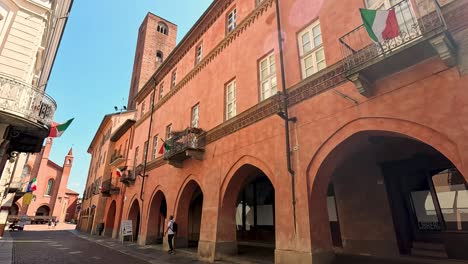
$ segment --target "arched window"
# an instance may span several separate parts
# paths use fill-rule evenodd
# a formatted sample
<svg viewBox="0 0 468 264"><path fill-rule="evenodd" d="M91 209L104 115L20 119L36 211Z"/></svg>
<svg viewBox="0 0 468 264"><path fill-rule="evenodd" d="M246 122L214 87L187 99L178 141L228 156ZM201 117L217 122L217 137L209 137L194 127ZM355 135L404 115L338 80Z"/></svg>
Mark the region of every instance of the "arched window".
<svg viewBox="0 0 468 264"><path fill-rule="evenodd" d="M52 190L53 184L53 179L49 179L48 182L47 188L45 194L46 195L50 195Z"/></svg>
<svg viewBox="0 0 468 264"><path fill-rule="evenodd" d="M156 56L156 61L158 62L162 62L163 60L163 53L161 51L157 51Z"/></svg>
<svg viewBox="0 0 468 264"><path fill-rule="evenodd" d="M168 29L167 25L161 22L159 22L157 27L157 31L163 34L168 35Z"/></svg>

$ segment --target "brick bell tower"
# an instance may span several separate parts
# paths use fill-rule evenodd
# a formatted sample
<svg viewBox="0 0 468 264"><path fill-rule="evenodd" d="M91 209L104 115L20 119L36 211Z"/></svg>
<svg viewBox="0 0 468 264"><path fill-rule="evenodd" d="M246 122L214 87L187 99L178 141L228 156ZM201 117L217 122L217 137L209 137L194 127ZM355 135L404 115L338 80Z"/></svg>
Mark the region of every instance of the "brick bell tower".
<svg viewBox="0 0 468 264"><path fill-rule="evenodd" d="M130 85L127 108L130 110L134 110L136 105L135 104L134 97L171 52L176 47L177 25L174 24L166 20L151 13L148 13L142 23L139 29L138 37L134 61L132 77Z"/></svg>

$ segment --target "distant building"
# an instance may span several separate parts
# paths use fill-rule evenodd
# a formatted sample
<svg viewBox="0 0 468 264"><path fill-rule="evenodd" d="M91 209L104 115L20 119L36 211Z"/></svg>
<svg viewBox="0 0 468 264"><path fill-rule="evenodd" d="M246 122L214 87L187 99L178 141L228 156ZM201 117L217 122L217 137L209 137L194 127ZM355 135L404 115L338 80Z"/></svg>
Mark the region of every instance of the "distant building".
<svg viewBox="0 0 468 264"><path fill-rule="evenodd" d="M36 179L37 188L33 193L33 198L31 204L27 205L23 204L23 197L14 203L10 210L10 215L29 216L55 216L60 222L69 221L75 217L78 196L79 194L67 188L70 172L73 165L73 154L71 149L65 157L61 166L49 159L53 143L52 139L48 139L45 145L40 153L30 155L23 170L23 186L26 186L29 181Z"/></svg>
<svg viewBox="0 0 468 264"><path fill-rule="evenodd" d="M48 135L57 105L53 98L45 93L48 82L72 4L73 0L1 0L0 5L0 162L0 237L2 236L9 209L15 199L21 198L21 171L26 161L27 153L37 153L41 150L44 140Z"/></svg>

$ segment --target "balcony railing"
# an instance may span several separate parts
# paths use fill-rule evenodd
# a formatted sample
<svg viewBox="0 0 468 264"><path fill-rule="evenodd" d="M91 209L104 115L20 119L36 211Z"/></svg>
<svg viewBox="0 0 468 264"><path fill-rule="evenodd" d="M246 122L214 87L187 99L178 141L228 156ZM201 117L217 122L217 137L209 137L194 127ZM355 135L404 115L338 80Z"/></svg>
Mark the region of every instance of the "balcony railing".
<svg viewBox="0 0 468 264"><path fill-rule="evenodd" d="M350 71L356 68L360 67L378 57L385 57L407 45L409 46L418 42L419 40L426 39L444 31L447 28L439 6L435 0L418 0L416 1L404 0L389 8L395 10L399 28L399 32L398 37L380 42L376 43L372 41L368 34L364 25L359 26L339 39L346 69Z"/></svg>
<svg viewBox="0 0 468 264"><path fill-rule="evenodd" d="M120 154L114 154L111 156L110 163L112 165L119 164L121 162L125 160L124 156Z"/></svg>
<svg viewBox="0 0 468 264"><path fill-rule="evenodd" d="M181 163L182 161L191 157L199 160L203 159L204 147L205 146L204 137L200 137L204 130L197 128L188 128L184 130L176 132L172 132L171 137L165 143L170 147L164 154L164 159L177 163Z"/></svg>
<svg viewBox="0 0 468 264"><path fill-rule="evenodd" d="M121 170L124 171L123 175L121 176L120 181L121 182L127 186L135 182L136 178L136 174L131 170Z"/></svg>
<svg viewBox="0 0 468 264"><path fill-rule="evenodd" d="M113 194L118 194L120 190L120 188L112 184L112 179L108 179L108 180L103 181L101 185L101 193L103 196L107 196L107 197Z"/></svg>
<svg viewBox="0 0 468 264"><path fill-rule="evenodd" d="M0 111L7 112L38 123L45 125L50 125L53 119L56 109L56 102L49 96L42 91L33 88L29 85L0 74Z"/></svg>

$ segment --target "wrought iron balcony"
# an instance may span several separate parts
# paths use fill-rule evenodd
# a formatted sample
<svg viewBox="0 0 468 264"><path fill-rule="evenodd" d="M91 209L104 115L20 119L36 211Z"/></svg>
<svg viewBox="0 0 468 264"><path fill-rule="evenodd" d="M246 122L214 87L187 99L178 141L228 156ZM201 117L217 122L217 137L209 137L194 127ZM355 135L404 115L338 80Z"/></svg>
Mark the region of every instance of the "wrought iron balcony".
<svg viewBox="0 0 468 264"><path fill-rule="evenodd" d="M112 184L112 179L108 179L108 180L103 181L101 185L101 193L104 197L108 197L112 195L113 194L117 194L120 192L120 188Z"/></svg>
<svg viewBox="0 0 468 264"><path fill-rule="evenodd" d="M134 183L136 179L136 175L135 175L134 171L130 170L122 169L120 170L124 171L123 175L121 176L120 181L121 182L127 186Z"/></svg>
<svg viewBox="0 0 468 264"><path fill-rule="evenodd" d="M420 0L416 1L404 0L389 8L395 11L397 19L399 31L397 37L379 42L373 42L363 24L341 37L339 40L342 52L344 65L346 69L348 79L354 82L361 94L368 96L372 94L372 83L376 80L397 72L433 56L438 55L443 59L445 63L451 66L455 63L454 48L451 38L448 34L446 25L439 5L436 0Z"/></svg>
<svg viewBox="0 0 468 264"><path fill-rule="evenodd" d="M56 110L56 102L49 96L42 91L31 87L31 86L3 75L0 75L0 111L12 116L19 117L28 121L36 123L42 126L50 126Z"/></svg>
<svg viewBox="0 0 468 264"><path fill-rule="evenodd" d="M170 164L176 167L182 167L182 162L189 158L193 158L199 160L203 160L204 150L204 137L200 137L204 130L197 128L188 128L184 130L176 132L172 132L171 137L165 143L170 147L164 154L164 159L169 161L169 165Z"/></svg>

